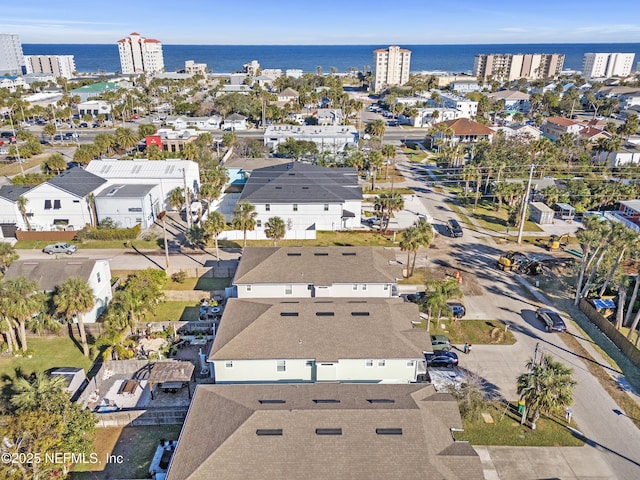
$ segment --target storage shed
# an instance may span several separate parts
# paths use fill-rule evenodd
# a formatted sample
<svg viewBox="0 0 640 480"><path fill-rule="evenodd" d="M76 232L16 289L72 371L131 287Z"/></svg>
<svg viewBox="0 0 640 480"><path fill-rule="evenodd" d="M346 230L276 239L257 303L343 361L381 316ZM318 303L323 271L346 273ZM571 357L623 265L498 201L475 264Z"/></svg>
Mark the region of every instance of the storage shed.
<svg viewBox="0 0 640 480"><path fill-rule="evenodd" d="M566 203L555 203L556 212L561 219L569 221L572 221L575 216L575 208L570 205Z"/></svg>
<svg viewBox="0 0 640 480"><path fill-rule="evenodd" d="M545 204L541 202L531 202L529 205L530 212L529 219L541 225L549 224L553 224L554 214L555 214L554 210L549 207Z"/></svg>

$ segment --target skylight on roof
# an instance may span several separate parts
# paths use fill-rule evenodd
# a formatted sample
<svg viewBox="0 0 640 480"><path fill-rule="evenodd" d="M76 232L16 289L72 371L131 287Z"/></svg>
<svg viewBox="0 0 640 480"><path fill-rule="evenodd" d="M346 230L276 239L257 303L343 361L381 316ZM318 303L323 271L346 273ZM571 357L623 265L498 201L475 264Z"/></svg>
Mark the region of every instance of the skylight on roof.
<svg viewBox="0 0 640 480"><path fill-rule="evenodd" d="M336 404L340 403L340 400L336 399L314 399L313 402L317 404Z"/></svg>
<svg viewBox="0 0 640 480"><path fill-rule="evenodd" d="M262 399L258 401L261 404L283 404L287 402L285 400L277 399Z"/></svg>
<svg viewBox="0 0 640 480"><path fill-rule="evenodd" d="M376 434L381 435L401 435L404 433L403 432L402 428L376 428Z"/></svg>
<svg viewBox="0 0 640 480"><path fill-rule="evenodd" d="M395 400L393 399L379 398L375 398L371 399L367 399L367 403L368 402L372 404L388 404L395 403Z"/></svg>
<svg viewBox="0 0 640 480"><path fill-rule="evenodd" d="M295 256L301 256L301 253L299 252L288 252L287 255L288 256L292 257Z"/></svg>
<svg viewBox="0 0 640 480"><path fill-rule="evenodd" d="M316 435L342 435L342 429L340 428L317 428L315 431Z"/></svg>
<svg viewBox="0 0 640 480"><path fill-rule="evenodd" d="M299 315L299 313L297 312L280 312L280 316L285 317L298 317Z"/></svg>
<svg viewBox="0 0 640 480"><path fill-rule="evenodd" d="M315 251L314 256L327 256L329 255L328 252L316 252Z"/></svg>
<svg viewBox="0 0 640 480"><path fill-rule="evenodd" d="M257 429L256 431L256 435L261 436L282 436L284 430L280 429Z"/></svg>
<svg viewBox="0 0 640 480"><path fill-rule="evenodd" d="M356 252L342 252L342 256L356 256Z"/></svg>
<svg viewBox="0 0 640 480"><path fill-rule="evenodd" d="M316 312L316 316L333 316L335 315L334 312L325 311L323 312Z"/></svg>
<svg viewBox="0 0 640 480"><path fill-rule="evenodd" d="M369 316L370 314L369 312L359 311L353 311L355 312L351 312L351 316Z"/></svg>

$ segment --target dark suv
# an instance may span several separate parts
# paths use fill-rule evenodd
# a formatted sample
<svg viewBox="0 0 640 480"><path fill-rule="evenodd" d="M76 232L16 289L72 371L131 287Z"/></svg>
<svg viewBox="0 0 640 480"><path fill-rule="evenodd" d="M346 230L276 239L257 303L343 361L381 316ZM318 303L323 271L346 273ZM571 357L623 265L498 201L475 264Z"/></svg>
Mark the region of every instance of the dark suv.
<svg viewBox="0 0 640 480"><path fill-rule="evenodd" d="M461 237L463 236L463 232L462 228L457 220L453 219L449 219L447 223L447 229L452 237L456 238L457 237Z"/></svg>
<svg viewBox="0 0 640 480"><path fill-rule="evenodd" d="M566 324L558 313L546 308L539 308L536 312L536 318L544 323L545 327L548 332L566 332Z"/></svg>

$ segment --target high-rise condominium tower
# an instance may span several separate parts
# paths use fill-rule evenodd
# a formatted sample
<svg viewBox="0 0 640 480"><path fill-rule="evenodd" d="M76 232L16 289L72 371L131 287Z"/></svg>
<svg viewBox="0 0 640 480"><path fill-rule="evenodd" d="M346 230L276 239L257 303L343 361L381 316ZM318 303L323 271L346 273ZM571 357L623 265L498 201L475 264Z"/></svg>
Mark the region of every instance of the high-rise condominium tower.
<svg viewBox="0 0 640 480"><path fill-rule="evenodd" d="M17 75L22 73L22 65L24 64L23 53L19 35L15 34L0 34L0 75Z"/></svg>
<svg viewBox="0 0 640 480"><path fill-rule="evenodd" d="M141 37L138 33L134 32L128 37L118 40L118 45L121 67L121 73L125 74L148 73L159 72L164 70L164 62L161 42L154 39L149 39Z"/></svg>
<svg viewBox="0 0 640 480"><path fill-rule="evenodd" d="M564 63L564 54L483 54L475 56L474 63L474 74L479 79L486 80L490 77L495 80L502 82L517 80L521 78L525 78L531 80L556 78L560 73Z"/></svg>
<svg viewBox="0 0 640 480"><path fill-rule="evenodd" d="M26 73L50 73L57 77L72 78L76 69L73 55L24 55Z"/></svg>
<svg viewBox="0 0 640 480"><path fill-rule="evenodd" d="M386 49L377 49L373 51L374 55L374 91L379 91L389 86L403 85L408 82L409 78L411 51L407 49L402 49L398 46L391 46Z"/></svg>
<svg viewBox="0 0 640 480"><path fill-rule="evenodd" d="M635 56L635 53L585 53L582 72L585 77L592 78L606 78L620 76L621 78L630 74Z"/></svg>

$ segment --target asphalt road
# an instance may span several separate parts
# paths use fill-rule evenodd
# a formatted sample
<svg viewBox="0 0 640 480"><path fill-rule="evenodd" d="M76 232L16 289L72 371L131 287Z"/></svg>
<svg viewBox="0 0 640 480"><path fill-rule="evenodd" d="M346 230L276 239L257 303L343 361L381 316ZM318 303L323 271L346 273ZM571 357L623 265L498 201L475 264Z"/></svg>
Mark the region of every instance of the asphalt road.
<svg viewBox="0 0 640 480"><path fill-rule="evenodd" d="M563 335L572 335L581 341L603 368L613 370L597 354L587 339L583 339L575 326L569 322L567 334L548 334L535 317L535 310L543 303L533 300L512 273L498 271L494 266L499 254L506 249L494 241L494 236L466 227L462 238L449 238L444 229L444 223L449 217L458 217L449 207L445 196L425 186L423 171L400 155L397 164L407 179L406 185L416 189L417 195L434 217L434 228L440 233L434 242L433 248L419 252L417 267L441 268L443 277L455 270L461 271L464 289L466 284L472 285L473 295L465 294L464 301L467 311L466 318L502 320L517 338L517 343L511 346L474 346L471 354L465 355L459 352L460 366L476 374L498 395L510 400L517 399L516 378L527 371L525 365L532 357L537 346L537 359L545 352L574 369L574 377L578 382L575 392L575 403L571 408L574 419L587 439L587 444L593 448L593 455L602 455L618 479L640 479L640 432L629 418L616 412L619 408L588 370L586 363L592 360L582 358L570 350L563 340ZM398 259L404 261L405 255L399 253ZM622 375L612 371L614 377Z"/></svg>

